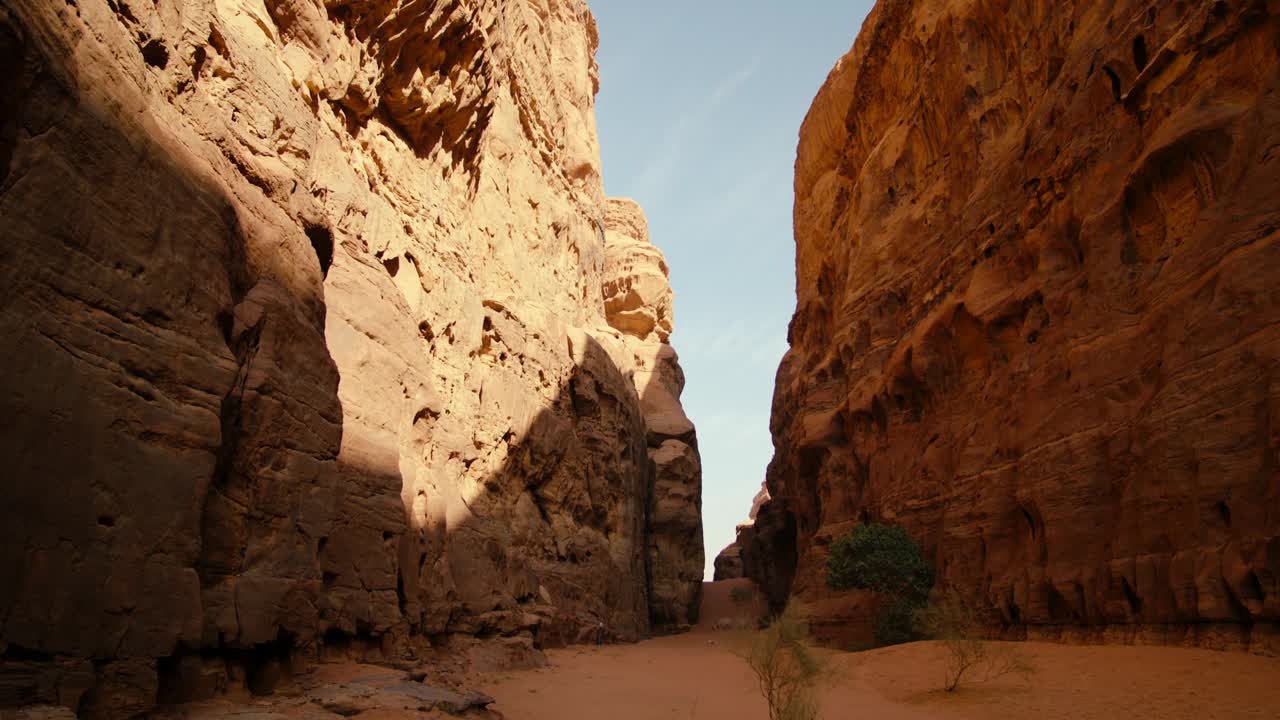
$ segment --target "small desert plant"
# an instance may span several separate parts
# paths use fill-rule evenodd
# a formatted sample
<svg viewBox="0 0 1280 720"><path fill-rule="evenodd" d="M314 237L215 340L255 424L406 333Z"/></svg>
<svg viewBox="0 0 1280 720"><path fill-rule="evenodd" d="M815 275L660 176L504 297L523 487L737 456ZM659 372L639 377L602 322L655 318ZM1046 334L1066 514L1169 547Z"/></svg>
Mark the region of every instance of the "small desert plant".
<svg viewBox="0 0 1280 720"><path fill-rule="evenodd" d="M751 589L746 587L733 587L730 592L730 597L733 603L737 605L744 605L749 604L752 600L754 595Z"/></svg>
<svg viewBox="0 0 1280 720"><path fill-rule="evenodd" d="M948 659L944 687L947 692L953 692L967 675L982 673L985 680L1011 674L1028 676L1034 672L1032 665L1021 653L989 643L982 637L982 628L971 606L956 592L949 590L938 597L926 607L916 612L916 626L924 635L940 641L948 652Z"/></svg>
<svg viewBox="0 0 1280 720"><path fill-rule="evenodd" d="M819 716L818 691L826 675L826 665L811 644L807 625L791 606L767 628L756 635L742 654L757 679L760 691L768 706L770 720L814 720Z"/></svg>
<svg viewBox="0 0 1280 720"><path fill-rule="evenodd" d="M874 524L860 524L851 533L833 542L827 563L828 585L835 590L864 589L887 595L888 600L876 622L876 640L883 645L892 645L916 639L913 617L916 611L925 605L933 580L933 572L918 546L903 528Z"/></svg>

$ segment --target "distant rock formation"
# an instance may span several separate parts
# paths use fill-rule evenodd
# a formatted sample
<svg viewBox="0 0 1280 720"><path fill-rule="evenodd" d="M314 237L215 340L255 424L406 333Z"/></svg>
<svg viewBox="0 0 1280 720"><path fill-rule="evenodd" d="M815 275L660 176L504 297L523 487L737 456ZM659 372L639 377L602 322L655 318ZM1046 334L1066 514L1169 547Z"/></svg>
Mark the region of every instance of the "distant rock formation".
<svg viewBox="0 0 1280 720"><path fill-rule="evenodd" d="M964 592L1007 636L1109 642L1164 642L1276 650L1280 615L1280 204L1280 16L1275 2L935 2L882 0L868 18L855 47L833 69L802 126L796 168L797 306L777 384L772 425L776 450L767 481L770 494L741 548L747 571L778 604L795 597L814 614L817 632L834 638L867 620L866 597L829 592L824 583L825 547L861 520L903 525L923 543L942 583Z"/></svg>
<svg viewBox="0 0 1280 720"><path fill-rule="evenodd" d="M754 498L748 520L736 527L736 540L724 548L717 556L714 562L714 581L737 579L746 577L746 569L742 553L744 546L750 547L754 544L749 539L759 512L764 503L769 500L768 488L763 486Z"/></svg>
<svg viewBox="0 0 1280 720"><path fill-rule="evenodd" d="M647 509L649 521L648 555L650 612L656 630L670 632L696 624L704 570L704 554L701 517L701 462L697 447L695 429L679 402L686 381L674 350L667 342L672 328L672 298L666 262L660 250L650 242L647 222L640 207L628 199L611 199L606 203L605 264L605 308L609 324L624 333L624 342L634 361L633 377L647 431L648 453L656 471Z"/></svg>
<svg viewBox="0 0 1280 720"><path fill-rule="evenodd" d="M0 253L6 301L0 310L5 366L0 385L5 502L0 510L0 704L51 702L96 718L132 718L160 698L195 699L237 683L268 690L284 662L298 669L334 651L401 659L478 636L530 654L604 623L612 639L630 640L689 620L699 604L687 567L701 564L698 461L692 426L678 406L682 378L670 347L671 299L660 254L648 244L607 242L605 225L630 205L603 198L593 106L597 84L595 23L582 1L441 3L274 0L245 3L56 2L17 0L0 8Z"/></svg>

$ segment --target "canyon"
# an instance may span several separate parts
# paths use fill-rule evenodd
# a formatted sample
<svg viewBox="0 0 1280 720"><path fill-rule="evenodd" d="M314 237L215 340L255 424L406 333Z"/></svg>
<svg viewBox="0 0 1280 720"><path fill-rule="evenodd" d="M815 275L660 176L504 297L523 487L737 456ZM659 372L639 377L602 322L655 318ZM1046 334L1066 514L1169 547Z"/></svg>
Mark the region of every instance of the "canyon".
<svg viewBox="0 0 1280 720"><path fill-rule="evenodd" d="M604 196L593 106L598 80L595 23L582 0L451 2L281 0L183 3L140 0L17 1L0 8L0 209L4 221L0 454L7 459L0 533L0 707L37 703L64 706L92 718L131 718L162 702L197 701L240 688L268 694L275 683L334 657L411 664L438 652L516 667L541 664L541 649L600 637L623 642L686 628L696 620L702 582L701 471L695 429L679 405L684 379L669 337L674 325L668 271L638 205Z"/></svg>
<svg viewBox="0 0 1280 720"><path fill-rule="evenodd" d="M1272 707L1280 628L1280 82L1280 1L880 0L821 87L800 129L794 172L795 310L772 398L773 461L735 541L714 560L716 583L704 584L702 465L697 429L685 411L670 267L639 203L606 195L596 119L598 26L584 0L9 0L0 7L0 346L6 362L0 377L0 716L21 707L24 720L251 717L559 717L586 704L620 718L689 715L745 716L765 710L732 638L794 603L833 662L827 700L899 717L1070 716L1091 682L1090 712L1106 714L1146 691L1169 717ZM1044 667L1036 688L997 683L957 705L930 690L945 657L933 642L867 652L885 597L827 587L828 547L862 522L904 527L920 544L941 589L960 592L992 639L1019 641ZM710 96L704 115L763 64L755 61ZM1181 645L1189 648L1072 648L1065 645Z"/></svg>
<svg viewBox="0 0 1280 720"><path fill-rule="evenodd" d="M766 480L768 497L721 556L719 578L744 574L762 585L775 607L798 601L827 641L854 646L869 643L877 597L831 591L825 583L827 547L861 521L900 525L922 544L940 587L956 588L1003 637L1105 643L1163 643L1275 653L1280 647L1280 300L1275 279L1280 271L1280 7L1274 2L932 2L881 0L870 14L854 47L833 69L801 127L795 177L796 309L776 385L771 429L776 450Z"/></svg>

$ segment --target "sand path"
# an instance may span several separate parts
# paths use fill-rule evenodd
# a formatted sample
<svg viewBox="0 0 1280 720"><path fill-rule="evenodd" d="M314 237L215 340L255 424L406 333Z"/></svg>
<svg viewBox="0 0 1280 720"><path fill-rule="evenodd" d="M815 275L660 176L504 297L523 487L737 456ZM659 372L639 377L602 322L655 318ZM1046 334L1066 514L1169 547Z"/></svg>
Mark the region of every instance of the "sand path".
<svg viewBox="0 0 1280 720"><path fill-rule="evenodd" d="M835 680L823 695L823 717L832 720L867 718L886 720L1014 718L1207 720L1280 719L1280 659L1230 653L1160 647L1082 647L1035 643L1015 644L1038 668L1032 679L1010 678L974 683L953 694L938 691L945 650L935 643L918 643L862 653L832 653ZM635 645L577 647L549 652L550 666L539 670L481 676L481 685L499 700L495 707L509 720L570 720L581 717L620 720L767 718L767 710L743 661L732 653L733 633L717 633L707 627L736 610L728 599L729 585L708 587L703 626L683 636L654 639Z"/></svg>

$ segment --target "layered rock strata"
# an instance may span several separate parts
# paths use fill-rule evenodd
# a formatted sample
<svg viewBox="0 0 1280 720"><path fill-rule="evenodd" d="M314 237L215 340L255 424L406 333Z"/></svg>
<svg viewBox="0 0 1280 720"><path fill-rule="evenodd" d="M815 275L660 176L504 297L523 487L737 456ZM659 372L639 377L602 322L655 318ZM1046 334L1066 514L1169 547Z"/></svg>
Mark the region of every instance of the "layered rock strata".
<svg viewBox="0 0 1280 720"><path fill-rule="evenodd" d="M761 509L742 549L748 575L765 585L776 603L798 597L834 636L868 617L865 600L824 588L825 546L860 520L902 525L924 544L941 584L957 588L983 609L990 625L1013 636L1275 648L1280 605L1280 206L1280 7L1274 2L936 2L881 0L819 93L801 129L796 171L797 308L777 380L772 429L777 450L767 477L772 500Z"/></svg>
<svg viewBox="0 0 1280 720"><path fill-rule="evenodd" d="M698 492L692 425L677 423L679 373L669 347L670 297L651 294L652 279L608 316L628 271L614 267L604 226L616 206L603 198L594 116L596 30L581 0L446 2L267 0L185 3L17 0L0 9L0 261L6 293L0 324L6 367L0 385L5 502L0 512L0 706L44 701L76 708L86 717L131 717L160 700L204 698L234 684L269 693L275 677L333 653L359 652L389 660L420 656L428 645L466 651L475 636L526 654L536 645L571 642L602 622L613 640L640 636L688 615L698 602L674 586L694 538ZM608 325L617 314L656 319L643 342Z"/></svg>
<svg viewBox="0 0 1280 720"><path fill-rule="evenodd" d="M667 264L661 251L650 242L647 221L638 205L628 199L609 199L605 219L605 304L608 323L618 330L635 367L632 376L647 431L646 441L655 472L647 510L649 533L647 551L650 612L657 631L668 632L687 628L698 621L704 569L704 555L701 518L701 463L695 429L679 402L686 381L676 354L668 342L672 328L672 295Z"/></svg>

